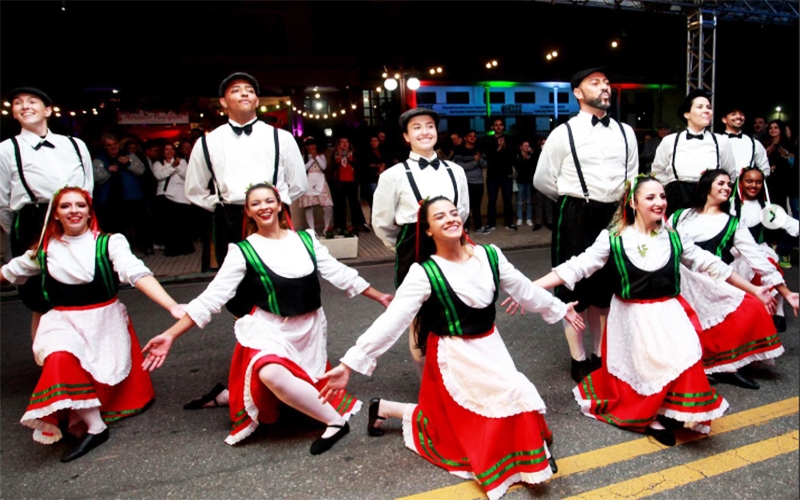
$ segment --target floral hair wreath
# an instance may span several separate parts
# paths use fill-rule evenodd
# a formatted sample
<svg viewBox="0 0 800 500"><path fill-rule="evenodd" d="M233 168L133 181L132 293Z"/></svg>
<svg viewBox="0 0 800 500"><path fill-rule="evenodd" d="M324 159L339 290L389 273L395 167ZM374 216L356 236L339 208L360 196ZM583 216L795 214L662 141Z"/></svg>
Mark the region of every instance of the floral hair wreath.
<svg viewBox="0 0 800 500"><path fill-rule="evenodd" d="M633 198L636 189L640 181L644 178L655 178L650 174L639 174L630 180L626 181L626 185L627 191L625 198L625 204L628 205Z"/></svg>

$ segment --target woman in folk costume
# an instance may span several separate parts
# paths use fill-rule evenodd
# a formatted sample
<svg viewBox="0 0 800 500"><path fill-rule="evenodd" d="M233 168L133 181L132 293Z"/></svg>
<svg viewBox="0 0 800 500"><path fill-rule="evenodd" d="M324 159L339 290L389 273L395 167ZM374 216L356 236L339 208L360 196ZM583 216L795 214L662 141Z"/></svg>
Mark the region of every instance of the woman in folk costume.
<svg viewBox="0 0 800 500"><path fill-rule="evenodd" d="M33 343L33 354L43 371L20 423L34 429L33 438L40 443L51 444L63 438L58 420L69 420L69 431L83 437L61 457L62 462L74 460L107 441L110 433L105 423L138 414L153 400L154 393L149 374L143 370L139 343L125 307L117 298L119 282L128 282L179 319L183 314L181 307L167 294L142 261L132 254L128 241L121 234L101 234L89 193L80 188L68 187L56 192L51 202L42 240L38 248L14 259L1 269L0 282L18 283L28 278L41 280L45 298L54 308L42 316Z"/></svg>
<svg viewBox="0 0 800 500"><path fill-rule="evenodd" d="M759 389L758 383L740 373L739 369L755 361L773 359L781 355L784 350L769 312L757 298L730 285L717 283L705 275L693 272L682 265L681 270L682 295L696 312L703 330L700 338L703 349L703 365L706 373L712 376L714 381L731 384L750 389ZM734 261L733 248L761 278L761 285L773 288L793 306L796 315L799 296L788 289L780 272L770 263L746 227L740 224L738 217L730 215L731 180L728 172L719 169L707 171L701 175L689 208L677 210L671 218L671 224L684 240L691 240L699 247L714 254L729 265Z"/></svg>
<svg viewBox="0 0 800 500"><path fill-rule="evenodd" d="M214 391L199 401L212 405L229 404L232 429L225 441L232 446L250 435L260 423L272 423L277 420L281 404L285 404L325 424L328 428L310 447L311 454L322 454L349 432L348 419L360 409L362 403L344 392L331 403L321 403L317 394L324 384L320 380L329 366L327 356L327 321L321 305L318 274L351 297L361 294L387 306L393 297L375 290L354 270L338 262L315 237L313 231L294 231L281 203L280 195L270 184L256 184L248 189L245 200L245 214L249 235L244 242L229 245L229 252L215 278L201 295L185 306L186 315L172 327L149 342L142 351L148 353L144 362L145 369L152 370L161 366L174 340L196 325L203 328L225 305L238 319L234 327L237 342L230 368L228 390Z"/></svg>
<svg viewBox="0 0 800 500"><path fill-rule="evenodd" d="M766 229L762 223L762 213L765 207L771 205L768 191L765 187L764 175L757 167L749 167L742 170L738 178L736 197L731 213L738 216L741 225L747 228L771 264L783 275L783 270L779 264L779 257L772 245L776 245L786 233L796 239L800 230L800 225L797 219L787 215L778 229ZM757 285L761 284L761 277L751 265L733 249L734 260L732 266L736 272ZM783 295L777 295L776 311L772 318L778 333L786 331L786 321L784 315L784 299Z"/></svg>
<svg viewBox="0 0 800 500"><path fill-rule="evenodd" d="M477 480L491 499L499 498L515 482L539 483L548 479L557 468L546 444L552 442L552 434L544 419L545 405L533 384L517 370L495 325L495 303L501 288L521 305L540 314L549 324L565 318L579 330L584 326L572 303L567 305L537 286L511 265L496 246L467 244L457 207L447 198L437 197L423 202L419 211L417 263L412 264L391 305L357 341L341 360L341 364L326 374L330 381L320 394L326 398L335 397L346 388L351 369L370 376L376 366L377 358L387 351L413 321L420 333L416 341L426 355L418 404L408 404L374 398L369 406L368 434L382 436L381 421L391 417L401 419L405 445L431 462L460 477Z"/></svg>
<svg viewBox="0 0 800 500"><path fill-rule="evenodd" d="M708 434L710 420L720 417L729 405L711 386L703 370L700 336L702 329L693 310L681 296L680 265L708 274L717 282L725 281L755 294L766 303L772 301L768 289L756 287L737 275L721 260L663 225L667 204L663 186L653 177L640 175L631 182L609 229L602 231L592 246L583 253L569 260L535 283L547 288L563 284L569 287L603 267L610 258L614 264L616 290L612 300L602 345L602 366L582 380L572 392L585 415L630 430L649 434L664 445L673 446L676 438L663 424L671 427L681 425Z"/></svg>

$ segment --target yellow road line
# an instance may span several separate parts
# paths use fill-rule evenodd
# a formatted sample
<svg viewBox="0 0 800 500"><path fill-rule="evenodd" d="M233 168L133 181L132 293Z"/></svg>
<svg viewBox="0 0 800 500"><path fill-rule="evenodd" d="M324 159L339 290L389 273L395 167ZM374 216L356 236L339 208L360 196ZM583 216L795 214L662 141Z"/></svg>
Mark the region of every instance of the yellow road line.
<svg viewBox="0 0 800 500"><path fill-rule="evenodd" d="M643 498L681 486L738 469L759 462L798 450L799 431L792 432L695 461L587 492L564 500L633 500Z"/></svg>
<svg viewBox="0 0 800 500"><path fill-rule="evenodd" d="M666 448L651 438L646 437L564 458L557 458L559 473L552 475L553 479L583 472L632 459L641 456L657 452ZM760 425L777 418L798 413L800 398L794 397L741 412L724 416L712 422L710 436L716 435L750 426ZM397 500L424 500L428 499L445 500L481 499L487 497L476 481L466 481L459 484L401 498ZM707 436L695 433L681 434L678 438L678 444L706 438ZM511 487L509 491L522 487L517 485Z"/></svg>

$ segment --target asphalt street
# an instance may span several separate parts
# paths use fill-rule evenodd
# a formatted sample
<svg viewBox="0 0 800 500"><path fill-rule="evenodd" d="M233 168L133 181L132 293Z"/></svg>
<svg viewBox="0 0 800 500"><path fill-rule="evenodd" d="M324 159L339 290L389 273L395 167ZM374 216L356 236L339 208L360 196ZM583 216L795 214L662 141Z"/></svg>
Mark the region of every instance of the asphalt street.
<svg viewBox="0 0 800 500"><path fill-rule="evenodd" d="M415 402L420 382L411 364L405 335L380 360L372 378L353 373L348 390L365 402L363 410L351 419L352 432L324 455L310 456L308 446L322 431L322 425L296 412L286 412L278 423L263 427L236 447L223 443L230 427L227 408L185 412L183 404L225 381L235 342L230 314L223 310L205 329L195 329L178 339L164 366L152 375L157 399L144 414L110 424L111 440L87 456L65 465L58 461L67 444L43 445L31 441L31 430L18 424L40 373L30 352L29 313L19 301L11 300L0 304L0 497L5 498L252 498L297 499L484 498L475 484L450 475L404 447L399 420L387 422L387 435L377 438L366 435L367 401L376 396L397 401ZM552 450L562 470L543 486L511 488L506 499L602 498L717 499L744 498L783 499L798 498L798 321L788 312L788 331L781 335L786 350L773 367L748 372L762 385L757 391L722 385L716 387L731 405L725 417L714 423L712 437L694 440L688 432L675 448L664 448L650 439L583 416L572 397L568 348L560 324L548 325L538 315L508 316L499 311L496 323L519 370L533 381L548 407L546 418L555 435ZM347 299L345 294L323 281L323 304L328 320L329 357L335 363L382 311L381 305L362 297ZM124 290L119 295L129 312L142 345L173 323L172 318L137 290ZM549 248L507 252L508 259L529 277L536 278L549 271ZM393 291L391 264L359 267L359 271L376 289ZM167 289L179 302L187 302L204 290L205 284L170 284ZM798 289L797 269L787 272L789 288Z"/></svg>

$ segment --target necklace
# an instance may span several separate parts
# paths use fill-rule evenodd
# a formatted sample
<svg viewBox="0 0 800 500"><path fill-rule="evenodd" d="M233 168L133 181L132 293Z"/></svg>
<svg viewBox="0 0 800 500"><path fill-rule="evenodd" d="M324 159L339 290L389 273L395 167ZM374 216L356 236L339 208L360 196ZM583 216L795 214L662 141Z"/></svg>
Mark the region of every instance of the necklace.
<svg viewBox="0 0 800 500"><path fill-rule="evenodd" d="M640 255L640 256L645 257L646 253L648 249L646 245L647 244L641 244L637 245L637 250Z"/></svg>

